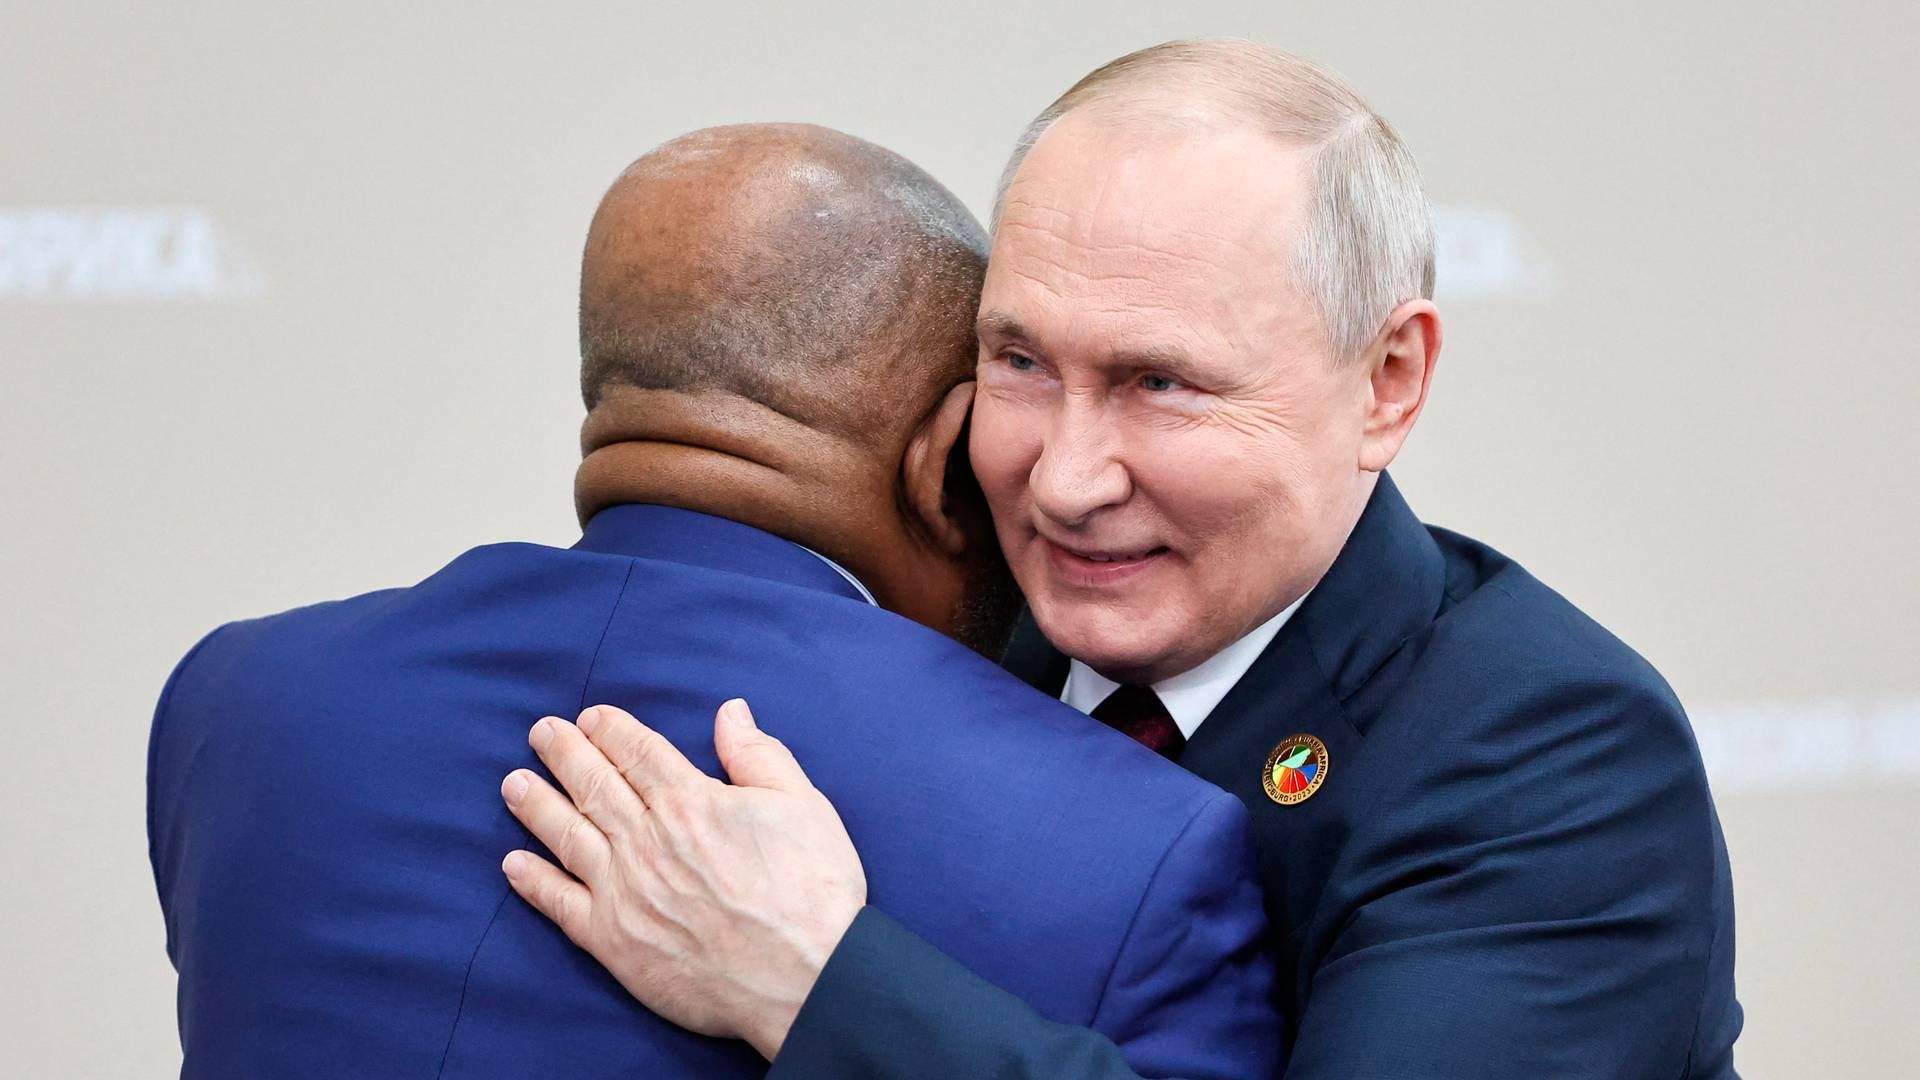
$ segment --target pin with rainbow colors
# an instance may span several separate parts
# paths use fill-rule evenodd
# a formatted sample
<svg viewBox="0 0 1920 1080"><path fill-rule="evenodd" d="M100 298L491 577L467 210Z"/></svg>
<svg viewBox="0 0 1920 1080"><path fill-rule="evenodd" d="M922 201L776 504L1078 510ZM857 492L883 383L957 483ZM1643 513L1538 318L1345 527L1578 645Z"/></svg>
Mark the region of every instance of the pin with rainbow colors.
<svg viewBox="0 0 1920 1080"><path fill-rule="evenodd" d="M1263 777L1263 785L1267 795L1278 804L1288 806L1303 802L1320 789L1327 776L1329 761L1328 749L1321 740L1311 734L1297 734L1280 741L1267 760Z"/></svg>

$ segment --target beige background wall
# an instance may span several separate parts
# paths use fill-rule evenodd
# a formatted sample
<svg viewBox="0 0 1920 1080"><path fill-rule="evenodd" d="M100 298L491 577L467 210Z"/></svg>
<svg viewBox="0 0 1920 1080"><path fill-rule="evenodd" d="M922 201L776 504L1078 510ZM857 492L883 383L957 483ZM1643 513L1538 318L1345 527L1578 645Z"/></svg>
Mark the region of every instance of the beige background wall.
<svg viewBox="0 0 1920 1080"><path fill-rule="evenodd" d="M161 1077L177 1069L171 981L143 846L143 751L152 700L174 659L216 622L419 578L468 545L503 539L571 541L575 262L592 204L620 166L656 142L693 126L761 118L823 121L901 150L981 209L1019 126L1087 68L1144 43L1199 32L1255 36L1326 60L1352 77L1413 144L1443 215L1440 299L1449 335L1432 406L1396 472L1417 510L1511 552L1653 659L1697 715L1735 864L1748 1076L1911 1076L1906 1035L1920 1006L1915 819L1920 813L1920 580L1915 568L1916 281L1920 6L1901 2L1561 4L1111 2L1080 5L686 5L33 5L0 1L0 698L14 710L1 773L0 1074L39 1077Z"/></svg>

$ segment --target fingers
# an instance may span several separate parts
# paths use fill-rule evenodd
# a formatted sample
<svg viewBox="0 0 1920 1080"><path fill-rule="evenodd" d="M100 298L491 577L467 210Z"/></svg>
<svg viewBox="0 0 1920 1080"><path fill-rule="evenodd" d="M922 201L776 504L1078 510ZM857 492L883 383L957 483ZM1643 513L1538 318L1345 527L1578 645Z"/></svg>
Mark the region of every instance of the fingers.
<svg viewBox="0 0 1920 1080"><path fill-rule="evenodd" d="M564 796L542 778L528 770L521 769L509 774L502 784L502 796L511 812L574 876L591 885L599 884L611 857L611 847L605 835Z"/></svg>
<svg viewBox="0 0 1920 1080"><path fill-rule="evenodd" d="M506 857L501 866L515 891L529 904L558 926L577 944L586 947L590 923L591 895L588 889L542 858L528 851L512 851Z"/></svg>
<svg viewBox="0 0 1920 1080"><path fill-rule="evenodd" d="M578 728L617 770L643 801L650 802L664 789L710 780L663 736L642 724L630 714L614 706L598 705L581 712Z"/></svg>
<svg viewBox="0 0 1920 1080"><path fill-rule="evenodd" d="M791 752L779 741L759 730L746 701L733 699L720 706L715 723L715 747L720 761L733 785L792 791L810 790L812 785Z"/></svg>
<svg viewBox="0 0 1920 1080"><path fill-rule="evenodd" d="M529 735L529 743L558 780L577 808L603 832L609 834L632 830L644 815L645 809L640 798L605 755L574 725L555 717L546 717L534 726Z"/></svg>

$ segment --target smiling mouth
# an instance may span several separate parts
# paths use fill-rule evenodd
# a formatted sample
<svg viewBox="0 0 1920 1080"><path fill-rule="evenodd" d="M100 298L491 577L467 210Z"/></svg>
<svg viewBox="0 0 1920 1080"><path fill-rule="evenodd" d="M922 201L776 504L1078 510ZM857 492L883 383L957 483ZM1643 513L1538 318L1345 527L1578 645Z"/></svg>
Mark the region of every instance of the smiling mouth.
<svg viewBox="0 0 1920 1080"><path fill-rule="evenodd" d="M1091 562L1104 564L1111 563L1140 561L1167 552L1167 547L1159 546L1137 553L1090 553L1076 551L1063 547L1062 550L1075 557Z"/></svg>
<svg viewBox="0 0 1920 1080"><path fill-rule="evenodd" d="M1041 537L1057 580L1070 585L1083 588L1116 587L1155 565L1171 551L1165 545L1135 551L1116 550L1096 551L1080 551Z"/></svg>

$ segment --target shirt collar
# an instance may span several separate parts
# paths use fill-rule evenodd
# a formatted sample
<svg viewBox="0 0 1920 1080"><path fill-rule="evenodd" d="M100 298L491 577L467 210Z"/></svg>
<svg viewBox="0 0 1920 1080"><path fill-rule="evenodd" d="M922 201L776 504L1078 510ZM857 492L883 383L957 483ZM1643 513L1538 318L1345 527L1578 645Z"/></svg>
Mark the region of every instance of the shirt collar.
<svg viewBox="0 0 1920 1080"><path fill-rule="evenodd" d="M672 562L748 576L821 591L856 602L872 602L872 595L847 571L800 544L752 526L713 515L658 504L617 504L600 510L587 522L576 550Z"/></svg>
<svg viewBox="0 0 1920 1080"><path fill-rule="evenodd" d="M849 571L833 560L822 554L804 545L795 545L801 547L829 566L851 585L871 605L878 607L878 603L875 597L863 583Z"/></svg>
<svg viewBox="0 0 1920 1080"><path fill-rule="evenodd" d="M1199 726L1248 670L1305 600L1305 594L1275 616L1194 668L1156 683L1152 687L1183 736L1190 739ZM1090 713L1119 685L1077 659L1072 660L1060 700L1083 713Z"/></svg>

